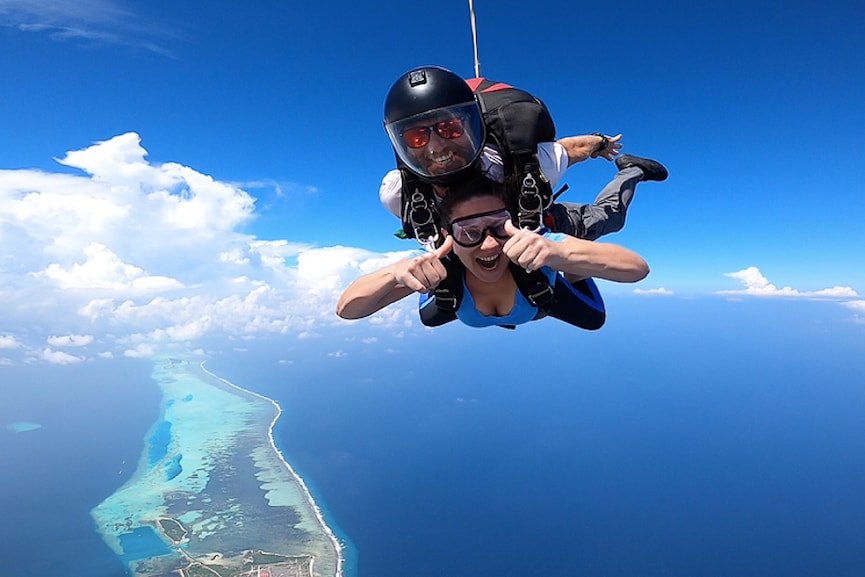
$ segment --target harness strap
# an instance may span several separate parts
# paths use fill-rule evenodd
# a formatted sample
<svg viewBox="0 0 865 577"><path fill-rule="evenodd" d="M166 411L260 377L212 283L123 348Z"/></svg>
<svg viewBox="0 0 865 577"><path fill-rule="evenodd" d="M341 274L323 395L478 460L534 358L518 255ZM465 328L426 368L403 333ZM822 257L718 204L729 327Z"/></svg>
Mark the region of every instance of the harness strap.
<svg viewBox="0 0 865 577"><path fill-rule="evenodd" d="M462 302L464 286L463 281L465 268L456 256L449 255L441 260L447 272L447 277L433 291L434 303L424 307L421 312L421 320L425 326L439 326L456 319L456 312ZM554 287L550 285L545 275L540 271L527 272L521 267L513 263L508 263L518 289L523 296L533 306L539 310L534 319L539 319L548 315L555 301Z"/></svg>
<svg viewBox="0 0 865 577"><path fill-rule="evenodd" d="M461 303L463 295L463 278L464 268L462 264L455 255L447 255L442 261L448 276L434 289L433 293L436 300L436 305L441 311L446 312L455 313Z"/></svg>
<svg viewBox="0 0 865 577"><path fill-rule="evenodd" d="M401 168L400 172L402 181L402 215L403 231L407 237L417 239L419 243L439 245L442 239L440 234L441 218L432 185L419 179L406 170Z"/></svg>
<svg viewBox="0 0 865 577"><path fill-rule="evenodd" d="M536 154L530 155L521 155L514 159L515 169L521 179L517 195L518 217L518 226L537 233L543 226L544 215L552 204L552 188L540 170Z"/></svg>
<svg viewBox="0 0 865 577"><path fill-rule="evenodd" d="M463 268L457 257L453 255L447 255L441 261L447 271L447 277L433 290L431 300L434 302L428 302L420 311L420 318L423 325L431 327L440 326L457 319L456 312L463 297Z"/></svg>
<svg viewBox="0 0 865 577"><path fill-rule="evenodd" d="M544 313L540 316L546 316L554 301L554 292L553 288L548 281L546 276L539 270L528 272L518 265L510 262L510 268L518 288L525 298L531 305L539 310L539 314Z"/></svg>
<svg viewBox="0 0 865 577"><path fill-rule="evenodd" d="M560 275L556 276L555 286L551 286L542 272L536 271L529 273L517 265L511 264L511 269L520 292L538 311L534 320L549 316L586 330L598 330L605 322L606 316L604 302L593 279L583 279L570 284ZM420 310L421 321L425 326L436 327L456 320L456 312L463 297L463 267L456 257L450 256L443 261L448 272L448 276L433 293L433 297ZM498 325L504 328L515 328L511 325Z"/></svg>

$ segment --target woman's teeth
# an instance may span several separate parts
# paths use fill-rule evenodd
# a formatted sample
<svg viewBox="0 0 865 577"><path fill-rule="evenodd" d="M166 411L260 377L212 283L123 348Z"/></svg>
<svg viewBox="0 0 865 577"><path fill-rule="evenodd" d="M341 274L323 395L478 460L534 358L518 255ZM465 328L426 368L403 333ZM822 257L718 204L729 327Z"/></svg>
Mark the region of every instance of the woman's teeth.
<svg viewBox="0 0 865 577"><path fill-rule="evenodd" d="M477 260L482 267L489 270L496 268L497 263L500 253L486 257L477 257Z"/></svg>

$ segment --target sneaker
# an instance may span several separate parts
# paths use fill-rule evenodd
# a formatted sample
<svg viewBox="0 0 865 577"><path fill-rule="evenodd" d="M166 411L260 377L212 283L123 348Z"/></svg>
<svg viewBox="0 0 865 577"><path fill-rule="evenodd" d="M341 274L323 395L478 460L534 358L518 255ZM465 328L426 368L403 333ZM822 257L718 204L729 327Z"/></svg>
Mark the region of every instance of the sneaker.
<svg viewBox="0 0 865 577"><path fill-rule="evenodd" d="M658 162L653 160L642 158L627 154L622 154L615 159L616 166L621 170L634 166L640 168L643 173L643 181L664 181L668 176L668 172L666 168Z"/></svg>

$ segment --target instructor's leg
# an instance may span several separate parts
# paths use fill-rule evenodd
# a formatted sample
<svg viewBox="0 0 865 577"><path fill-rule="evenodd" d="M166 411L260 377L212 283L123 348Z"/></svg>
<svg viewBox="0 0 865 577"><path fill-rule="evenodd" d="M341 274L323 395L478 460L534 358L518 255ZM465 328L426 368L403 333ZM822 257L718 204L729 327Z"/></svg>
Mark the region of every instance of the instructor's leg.
<svg viewBox="0 0 865 577"><path fill-rule="evenodd" d="M589 240L595 240L601 236L621 230L624 226L628 208L633 199L637 182L644 181L664 181L668 176L668 171L663 165L656 161L627 154L624 154L616 158L615 162L619 170L615 178L605 186L592 205L567 204L557 210L566 212L573 229L572 235ZM556 204L550 209L555 215Z"/></svg>
<svg viewBox="0 0 865 577"><path fill-rule="evenodd" d="M606 185L592 204L561 203L550 207L558 222L563 222L560 232L588 240L594 240L606 234L616 232L624 226L627 210L633 198L636 186L644 175L638 167L631 167L618 172L615 178Z"/></svg>

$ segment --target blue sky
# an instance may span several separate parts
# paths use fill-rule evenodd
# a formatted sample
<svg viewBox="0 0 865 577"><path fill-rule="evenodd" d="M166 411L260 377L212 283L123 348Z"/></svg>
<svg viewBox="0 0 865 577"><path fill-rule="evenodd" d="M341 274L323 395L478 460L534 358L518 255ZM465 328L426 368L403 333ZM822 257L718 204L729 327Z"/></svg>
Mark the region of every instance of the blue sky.
<svg viewBox="0 0 865 577"><path fill-rule="evenodd" d="M335 299L351 280L416 248L391 236L398 224L377 201L380 178L395 162L381 122L384 96L397 76L417 65L436 64L474 75L468 9L466 1L224 2L0 0L0 374L0 406L8 420L45 423L46 437L88 448L87 481L94 461L105 463L114 483L114 454L104 448L104 426L135 451L158 401L130 368L164 350L200 351L237 383L326 409L294 413L284 426L322 439L295 450L306 457L311 482L340 486L375 469L375 456L345 453L337 434L386 449L412 479L425 455L404 432L416 434L434 454L449 446L425 428L445 402L488 401L490 444L509 442L508 418L526 403L540 412L539 431L558 418L574 432L563 453L600 456L584 468L590 487L620 470L622 485L610 484L610 502L633 504L652 482L668 486L673 505L707 487L728 500L698 499L686 520L717 510L719 522L693 521L700 537L719 531L770 563L775 553L796 561L837 557L837 566L861 567L856 536L862 533L856 488L861 475L861 353L865 337L865 285L862 168L865 164L865 4L853 2L610 2L476 0L482 74L532 90L551 108L560 134L623 133L624 151L658 159L671 170L668 182L640 185L625 230L608 238L644 255L653 272L637 286L599 282L608 305L608 325L594 334L548 320L512 331L419 327L413 298L356 323L335 318ZM589 202L615 170L604 160L591 160L568 171L566 201ZM327 495L339 522L352 524L351 513L385 529L373 491ZM459 376L441 386L417 358L418 351L445 352ZM64 480L70 503L85 509L89 501L61 459L45 478ZM577 535L641 527L639 513L609 525L600 509ZM687 485L701 471L689 449L728 468L714 483ZM748 520L762 517L781 545L763 550ZM675 558L686 548L661 527L645 525ZM537 480L570 490L560 469L550 464ZM357 422L387 424L395 433L377 439ZM392 536L406 537L391 526L382 557L393 572ZM409 500L423 494L433 477L405 485ZM19 449L20 469L27 472L40 455ZM529 346L529 362L500 365L495 355L516 358ZM538 369L563 381L529 387ZM619 547L585 550L627 560ZM555 516L539 515L535 526L541 535ZM649 462L639 478L629 475L631 463ZM352 525L354 540L369 537L362 525ZM630 436L635 459L618 450ZM83 533L75 530L68 543L77 548Z"/></svg>
<svg viewBox="0 0 865 577"><path fill-rule="evenodd" d="M0 142L0 297L7 303L0 326L0 359L75 362L94 355L146 356L170 342L193 346L202 335L223 333L247 339L262 333L319 336L342 325L332 314L335 298L348 281L414 247L391 237L398 223L378 205L377 185L394 160L381 124L383 98L397 75L420 64L440 64L468 77L474 74L467 3L381 1L363 6L341 2L182 3L99 0L68 2L0 0L0 123L5 137ZM856 177L865 160L865 65L865 7L854 3L594 3L487 1L476 1L482 74L532 90L551 107L560 135L595 132L624 133L624 151L660 159L671 170L669 181L641 186L624 231L607 239L635 249L649 261L653 273L637 287L605 284L602 290L646 299L654 291L671 298L732 297L824 298L842 303L856 320L864 309L865 269L861 264L863 188ZM596 159L569 170L567 200L589 202L615 168ZM373 326L416 327L409 302L370 321ZM539 14L535 28L521 15Z"/></svg>

